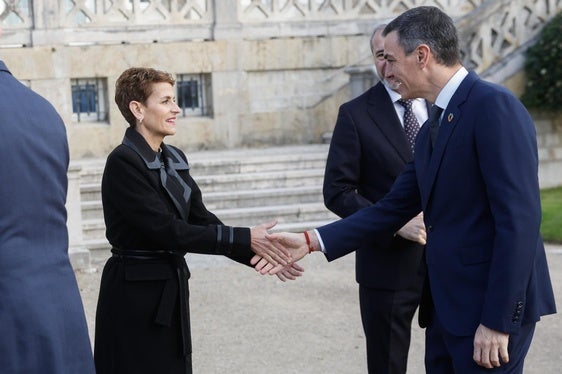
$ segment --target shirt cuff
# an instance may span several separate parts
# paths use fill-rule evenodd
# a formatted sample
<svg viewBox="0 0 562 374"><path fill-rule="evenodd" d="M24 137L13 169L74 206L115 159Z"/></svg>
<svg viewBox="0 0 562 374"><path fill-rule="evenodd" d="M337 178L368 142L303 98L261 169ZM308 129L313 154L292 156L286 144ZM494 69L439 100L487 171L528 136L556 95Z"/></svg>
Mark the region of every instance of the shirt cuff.
<svg viewBox="0 0 562 374"><path fill-rule="evenodd" d="M327 253L326 250L325 246L321 237L317 229L314 229L314 231L318 239L322 252L325 254Z"/></svg>

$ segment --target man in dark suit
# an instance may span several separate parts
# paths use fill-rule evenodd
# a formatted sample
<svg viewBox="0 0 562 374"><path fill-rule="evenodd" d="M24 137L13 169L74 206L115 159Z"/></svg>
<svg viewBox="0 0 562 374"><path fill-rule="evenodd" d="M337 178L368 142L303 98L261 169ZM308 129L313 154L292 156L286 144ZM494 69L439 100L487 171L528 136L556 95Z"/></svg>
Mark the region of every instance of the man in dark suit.
<svg viewBox="0 0 562 374"><path fill-rule="evenodd" d="M304 234L272 234L270 239L293 250L293 256L297 259L310 251L324 250L331 259L343 256L359 246L395 231L422 209L427 230L426 259L431 298L423 298L420 310L421 321L427 326L425 362L427 373L523 373L524 359L530 346L536 322L544 315L555 313L556 309L544 248L540 234L541 211L538 178L538 156L535 129L531 117L516 97L503 87L480 80L474 72L469 73L461 64L457 31L451 18L435 7L416 7L405 12L389 23L383 32L385 38L386 78L400 83L398 90L404 98L423 97L434 104L429 119L417 135L414 160L397 179L390 192L376 204L348 217Z"/></svg>
<svg viewBox="0 0 562 374"><path fill-rule="evenodd" d="M68 238L66 222L67 216L65 207L67 188L67 170L69 158L65 126L55 109L43 98L26 87L11 75L4 63L0 61L0 170L0 269L0 372L5 373L78 373L91 374L95 372L85 316L75 276L68 257Z"/></svg>
<svg viewBox="0 0 562 374"><path fill-rule="evenodd" d="M413 159L412 147L404 130L413 131L410 138L414 140L420 124L427 120L427 106L423 99L411 100L415 128L409 130L406 112L399 94L392 90L394 83L383 79L386 62L384 57L382 32L385 24L376 26L370 40L376 74L381 80L363 94L340 107L329 150L324 180L323 194L326 207L343 218L378 201L389 191L396 177L404 170L406 163ZM366 340L368 373L406 373L412 320L420 299L425 276L424 247L416 241L425 238L425 228L421 213L394 234L373 244L360 246L356 252L356 279L359 284L359 296L361 315Z"/></svg>

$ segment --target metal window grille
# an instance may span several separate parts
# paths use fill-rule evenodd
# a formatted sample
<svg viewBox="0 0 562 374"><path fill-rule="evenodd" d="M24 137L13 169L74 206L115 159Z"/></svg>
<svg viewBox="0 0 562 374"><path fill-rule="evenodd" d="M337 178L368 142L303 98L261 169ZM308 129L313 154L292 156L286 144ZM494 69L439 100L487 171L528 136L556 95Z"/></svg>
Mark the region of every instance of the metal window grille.
<svg viewBox="0 0 562 374"><path fill-rule="evenodd" d="M71 79L73 121L79 122L90 121L99 122L103 122L107 120L107 87L105 79L97 78L85 79Z"/></svg>
<svg viewBox="0 0 562 374"><path fill-rule="evenodd" d="M182 116L186 117L195 116L211 116L212 112L210 102L211 95L210 82L210 74L178 74L176 85L177 87L177 102L182 111Z"/></svg>

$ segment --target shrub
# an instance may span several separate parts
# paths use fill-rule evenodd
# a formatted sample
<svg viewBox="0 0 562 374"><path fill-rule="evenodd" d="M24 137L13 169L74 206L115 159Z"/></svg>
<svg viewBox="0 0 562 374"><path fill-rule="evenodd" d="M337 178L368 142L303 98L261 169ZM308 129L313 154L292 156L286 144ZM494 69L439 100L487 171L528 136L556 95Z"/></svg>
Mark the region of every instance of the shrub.
<svg viewBox="0 0 562 374"><path fill-rule="evenodd" d="M525 71L527 78L527 83L523 94L521 100L527 107L532 108L556 110L562 109L562 96L560 92L562 89L562 13L558 13L543 29L535 45L528 49L525 64Z"/></svg>

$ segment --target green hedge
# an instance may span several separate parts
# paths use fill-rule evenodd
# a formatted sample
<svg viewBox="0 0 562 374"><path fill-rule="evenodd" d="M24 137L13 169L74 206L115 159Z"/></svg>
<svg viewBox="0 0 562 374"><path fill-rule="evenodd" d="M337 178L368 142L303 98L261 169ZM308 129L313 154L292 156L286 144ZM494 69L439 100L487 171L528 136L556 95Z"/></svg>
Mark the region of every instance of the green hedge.
<svg viewBox="0 0 562 374"><path fill-rule="evenodd" d="M529 48L527 52L525 67L525 71L527 78L527 83L523 94L521 100L526 107L531 108L554 110L562 110L562 13L559 13L544 27L535 45Z"/></svg>
<svg viewBox="0 0 562 374"><path fill-rule="evenodd" d="M542 220L541 231L544 241L549 242L562 243L562 187L547 189L541 190Z"/></svg>

